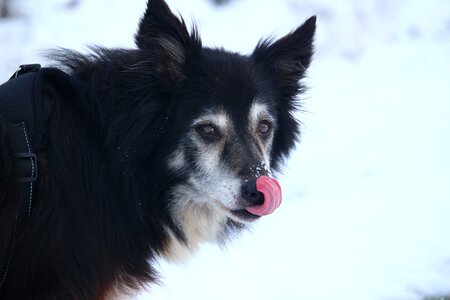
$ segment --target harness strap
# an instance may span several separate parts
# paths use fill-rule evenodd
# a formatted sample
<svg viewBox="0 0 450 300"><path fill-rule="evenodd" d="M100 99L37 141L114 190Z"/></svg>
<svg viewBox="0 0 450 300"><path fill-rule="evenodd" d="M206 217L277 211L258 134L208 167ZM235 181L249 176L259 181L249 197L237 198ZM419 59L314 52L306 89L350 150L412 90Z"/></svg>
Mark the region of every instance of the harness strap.
<svg viewBox="0 0 450 300"><path fill-rule="evenodd" d="M41 71L40 65L22 65L15 73L8 82L0 86L0 113L4 119L8 122L11 141L12 150L15 157L17 180L19 183L19 189L21 200L20 210L18 213L18 219L19 223L29 219L32 211L32 204L34 185L37 179L38 174L37 157L38 148L41 142L43 134L43 124L42 81L43 75Z"/></svg>
<svg viewBox="0 0 450 300"><path fill-rule="evenodd" d="M16 160L17 180L19 183L19 190L22 200L21 210L19 212L19 220L23 221L30 218L31 214L34 184L37 179L38 170L37 163L37 156L35 152L32 152L30 139L30 135L24 121L10 126L10 135L13 141L12 148Z"/></svg>
<svg viewBox="0 0 450 300"><path fill-rule="evenodd" d="M15 217L13 231L11 235L10 252L0 276L0 291L5 284L13 256L20 225L31 218L33 203L33 194L38 176L38 154L44 134L44 96L43 92L44 82L63 87L69 95L76 94L82 89L82 84L64 72L55 68L43 68L38 64L22 65L6 83L0 85L0 115L6 123L16 166L17 179L20 196L20 205Z"/></svg>
<svg viewBox="0 0 450 300"><path fill-rule="evenodd" d="M19 209L15 217L9 252L4 269L0 278L0 291L6 280L13 256L16 242L17 229L17 225L30 219L32 211L32 205L34 186L38 174L37 153L43 134L43 121L42 83L43 76L40 65L21 65L7 83L0 85L0 115L4 118L7 123L12 151L15 158L16 170L20 199Z"/></svg>

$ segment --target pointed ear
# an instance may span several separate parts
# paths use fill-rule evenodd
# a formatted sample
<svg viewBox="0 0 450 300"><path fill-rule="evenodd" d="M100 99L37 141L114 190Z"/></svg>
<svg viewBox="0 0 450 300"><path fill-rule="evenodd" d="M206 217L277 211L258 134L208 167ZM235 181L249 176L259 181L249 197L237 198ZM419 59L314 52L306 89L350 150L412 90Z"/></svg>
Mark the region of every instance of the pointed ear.
<svg viewBox="0 0 450 300"><path fill-rule="evenodd" d="M164 0L148 0L146 11L140 22L138 30L135 36L135 42L139 49L148 51L154 57L155 61L158 61L157 70L173 79L178 79L182 74L182 68L190 51L191 52L201 48L201 42L194 26L192 33L189 32L183 19L174 15Z"/></svg>
<svg viewBox="0 0 450 300"><path fill-rule="evenodd" d="M268 39L260 41L253 52L252 56L257 64L264 64L269 67L271 71L275 72L277 82L282 89L283 93L287 93L291 97L297 94L299 90L299 81L304 75L310 64L313 52L313 42L316 26L316 16L312 16L306 22L291 33L275 41Z"/></svg>

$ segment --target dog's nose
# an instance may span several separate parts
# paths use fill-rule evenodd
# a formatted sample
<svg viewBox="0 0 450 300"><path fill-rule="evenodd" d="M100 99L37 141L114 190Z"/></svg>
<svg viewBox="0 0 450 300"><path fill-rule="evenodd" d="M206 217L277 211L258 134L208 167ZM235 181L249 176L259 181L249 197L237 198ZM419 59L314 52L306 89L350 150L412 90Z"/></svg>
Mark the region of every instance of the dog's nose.
<svg viewBox="0 0 450 300"><path fill-rule="evenodd" d="M248 180L243 183L241 189L241 196L243 200L244 200L250 204L255 206L258 205L262 205L264 202L264 195L260 192L257 189L256 184L256 180Z"/></svg>

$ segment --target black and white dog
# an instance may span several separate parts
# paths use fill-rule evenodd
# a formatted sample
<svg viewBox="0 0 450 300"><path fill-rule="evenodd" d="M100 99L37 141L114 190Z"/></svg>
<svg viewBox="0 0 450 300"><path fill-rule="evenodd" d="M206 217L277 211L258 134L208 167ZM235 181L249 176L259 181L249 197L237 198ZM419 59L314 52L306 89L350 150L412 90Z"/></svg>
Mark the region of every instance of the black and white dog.
<svg viewBox="0 0 450 300"><path fill-rule="evenodd" d="M110 299L158 279L152 264L158 257L181 259L196 249L201 241L223 242L261 216L272 213L281 203L280 185L271 176L271 170L279 170L282 161L292 149L299 135L299 122L292 116L299 104L296 97L303 89L301 81L311 61L315 28L315 16L310 18L293 32L277 40L262 40L250 55L242 55L220 49L203 47L195 28L189 31L182 19L174 15L163 0L150 0L135 37L137 49L94 49L90 55L84 55L70 51L58 51L57 59L77 84L68 86L63 80L46 80L44 88L44 135L37 154L39 174L34 189L29 219L16 224L17 212L23 204L15 178L15 168L6 118L0 113L0 261L1 299Z"/></svg>

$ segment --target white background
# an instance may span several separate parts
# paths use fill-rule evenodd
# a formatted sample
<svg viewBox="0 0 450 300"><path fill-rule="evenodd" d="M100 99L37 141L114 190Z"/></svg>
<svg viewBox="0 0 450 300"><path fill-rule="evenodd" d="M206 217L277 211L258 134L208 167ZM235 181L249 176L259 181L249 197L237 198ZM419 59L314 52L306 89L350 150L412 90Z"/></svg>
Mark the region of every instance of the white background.
<svg viewBox="0 0 450 300"><path fill-rule="evenodd" d="M333 1L329 0L233 0L230 5L216 6L205 0L168 0L172 9L181 13L189 24L195 18L205 43L249 54L261 36L286 34L314 14L318 15L317 51L306 81L311 89L303 97L304 111L297 116L304 123L302 142L287 162L284 174L279 176L284 192L284 203L274 215L266 217L224 251L207 244L185 265L172 265L161 261L162 286L149 286L150 291L141 293L138 299L204 299L395 300L419 299L426 295L442 295L450 291L450 0L366 0ZM69 0L14 0L14 18L0 19L0 82L6 81L19 64L44 62L41 55L45 49L60 46L86 51L89 43L111 47L134 47L133 36L139 19L145 8L145 0L82 0L70 9Z"/></svg>

